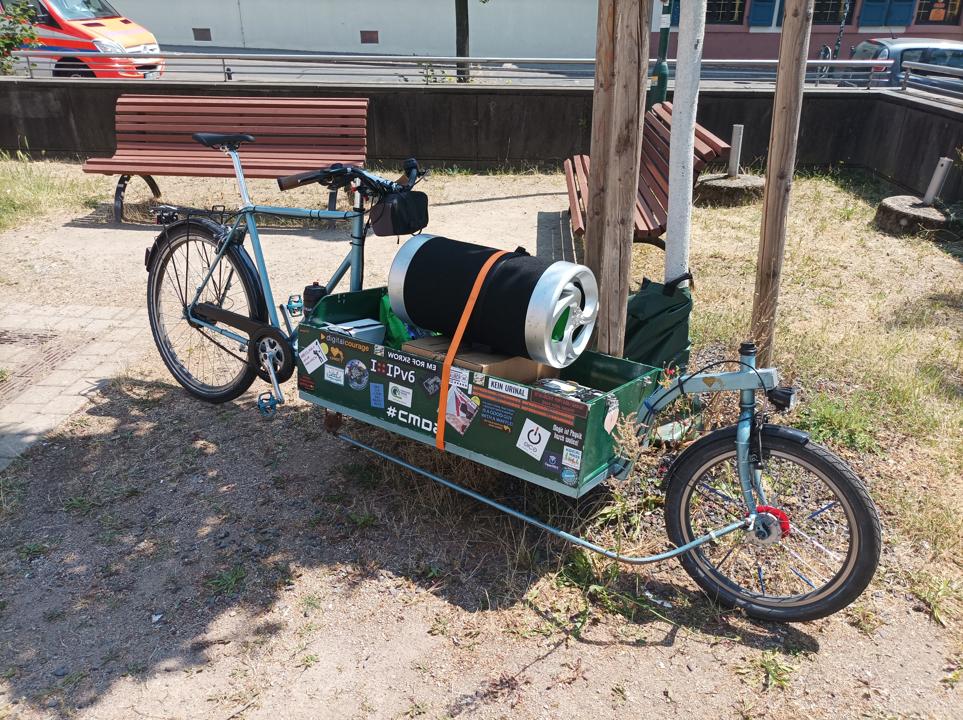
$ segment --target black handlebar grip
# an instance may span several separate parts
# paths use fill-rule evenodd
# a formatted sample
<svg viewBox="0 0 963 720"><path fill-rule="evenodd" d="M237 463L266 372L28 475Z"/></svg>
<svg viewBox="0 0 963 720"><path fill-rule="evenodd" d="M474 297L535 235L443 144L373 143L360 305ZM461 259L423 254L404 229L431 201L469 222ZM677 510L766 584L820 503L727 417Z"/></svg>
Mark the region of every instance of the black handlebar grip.
<svg viewBox="0 0 963 720"><path fill-rule="evenodd" d="M317 170L306 172L277 178L278 187L282 191L288 190L318 181L321 176L321 172Z"/></svg>

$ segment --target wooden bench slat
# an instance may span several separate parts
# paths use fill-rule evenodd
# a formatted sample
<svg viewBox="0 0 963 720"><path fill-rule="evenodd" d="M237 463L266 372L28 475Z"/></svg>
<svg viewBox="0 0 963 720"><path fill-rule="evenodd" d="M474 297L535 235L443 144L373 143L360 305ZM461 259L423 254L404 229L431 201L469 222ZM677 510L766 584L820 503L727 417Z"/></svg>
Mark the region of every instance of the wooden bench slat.
<svg viewBox="0 0 963 720"><path fill-rule="evenodd" d="M145 167L155 164L170 165L177 164L186 169L193 169L207 167L234 167L229 159L220 159L216 158L208 160L197 158L173 157L163 154L150 155L124 156L103 159L99 162L91 162L91 166L105 166L122 164L132 166L141 165ZM253 158L245 164L245 170L249 167L286 169L297 166L304 166L308 169L324 166L333 162L341 162L359 159L363 156L345 156L339 153L326 153L284 160L276 158Z"/></svg>
<svg viewBox="0 0 963 720"><path fill-rule="evenodd" d="M127 116L118 116L115 127L118 132L149 132L160 127L169 132L185 132L189 137L192 133L209 129L219 129L227 131L235 127L243 127L252 134L258 131L269 133L300 133L311 134L330 132L341 135L362 136L366 134L366 126L362 124L347 126L343 122L333 118L325 118L325 123L308 122L301 118L252 118L248 121L242 122L228 118L184 117L168 123L158 123L146 116L138 116L134 118Z"/></svg>
<svg viewBox="0 0 963 720"><path fill-rule="evenodd" d="M571 222L573 235L581 238L585 231L584 218L579 205L578 196L578 190L576 186L575 172L572 159L566 159L563 164L566 180L568 194L571 211Z"/></svg>
<svg viewBox="0 0 963 720"><path fill-rule="evenodd" d="M132 93L121 95L118 99L118 105L123 106L128 104L141 103L163 105L170 102L183 101L193 102L199 105L206 105L243 104L249 106L267 105L288 106L324 105L332 107L362 105L366 106L369 102L368 98L320 97L215 96L175 95L161 95Z"/></svg>
<svg viewBox="0 0 963 720"><path fill-rule="evenodd" d="M349 136L345 137L321 135L297 135L269 136L262 133L254 142L241 145L242 160L249 151L255 151L259 148L282 146L324 146L357 147L362 148L366 146L366 138ZM138 134L122 133L117 135L117 148L136 145L159 144L175 149L187 149L194 151L217 152L194 141L190 134ZM230 132L243 132L242 128Z"/></svg>
<svg viewBox="0 0 963 720"><path fill-rule="evenodd" d="M226 116L236 117L251 116L274 116L286 114L280 108L260 106L243 108L239 106L224 105L220 106L204 107L188 104L172 104L160 106L154 106L141 104L126 106L120 115L131 114L135 113L140 114L150 113L158 117L169 115ZM336 108L318 107L312 109L312 116L325 117L366 118L367 109L363 107L347 108ZM299 109L296 114L308 116L304 109Z"/></svg>
<svg viewBox="0 0 963 720"><path fill-rule="evenodd" d="M708 161L714 159L718 154L701 136L699 131L700 127L697 123L694 135L694 155ZM652 108L652 112L671 129L671 110L657 105Z"/></svg>
<svg viewBox="0 0 963 720"><path fill-rule="evenodd" d="M589 191L589 183L588 178L590 170L590 158L587 154L576 157L575 169L580 189L581 187L580 196L581 202L580 204L583 221L583 226L587 229L588 220L587 213L588 208L587 203Z"/></svg>

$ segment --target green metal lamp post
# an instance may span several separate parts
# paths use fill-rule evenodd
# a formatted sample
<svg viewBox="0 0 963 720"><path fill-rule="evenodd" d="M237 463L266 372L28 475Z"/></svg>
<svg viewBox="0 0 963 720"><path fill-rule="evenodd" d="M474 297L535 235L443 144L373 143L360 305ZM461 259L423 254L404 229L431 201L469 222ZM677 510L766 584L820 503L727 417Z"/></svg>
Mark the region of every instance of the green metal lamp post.
<svg viewBox="0 0 963 720"><path fill-rule="evenodd" d="M668 69L667 58L670 33L672 9L672 0L669 0L663 4L660 20L660 30L658 58L652 78L655 82L655 87L651 89L647 97L647 110L657 103L665 101L667 97L668 75Z"/></svg>

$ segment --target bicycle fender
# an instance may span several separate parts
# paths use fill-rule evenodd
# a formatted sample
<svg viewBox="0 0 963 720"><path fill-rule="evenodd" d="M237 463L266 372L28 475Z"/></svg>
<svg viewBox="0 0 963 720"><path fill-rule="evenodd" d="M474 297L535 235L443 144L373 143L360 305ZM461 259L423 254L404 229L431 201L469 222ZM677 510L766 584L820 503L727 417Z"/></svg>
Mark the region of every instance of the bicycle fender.
<svg viewBox="0 0 963 720"><path fill-rule="evenodd" d="M165 227L163 231L156 237L152 246L145 251L145 269L150 272L158 250L165 244L173 231L186 227L216 238L228 233L230 229L205 217L192 217L179 220ZM226 252L231 254L239 270L247 275L255 294L256 319L266 322L268 315L263 290L255 264L245 248L240 244L236 244Z"/></svg>
<svg viewBox="0 0 963 720"><path fill-rule="evenodd" d="M733 424L713 431L701 437L690 445L674 459L664 477L668 480L682 463L691 455L697 452L706 444L721 439L730 439L735 445L737 426ZM809 434L803 431L789 426L772 424L764 424L761 429L762 434L782 438L803 445L809 444L810 439Z"/></svg>
<svg viewBox="0 0 963 720"><path fill-rule="evenodd" d="M156 237L154 242L150 248L145 252L145 269L149 271L157 251L161 244L166 241L171 231L179 229L186 226L193 226L199 230L207 233L216 238L227 232L227 228L206 217L191 217L178 220L165 226L161 233Z"/></svg>

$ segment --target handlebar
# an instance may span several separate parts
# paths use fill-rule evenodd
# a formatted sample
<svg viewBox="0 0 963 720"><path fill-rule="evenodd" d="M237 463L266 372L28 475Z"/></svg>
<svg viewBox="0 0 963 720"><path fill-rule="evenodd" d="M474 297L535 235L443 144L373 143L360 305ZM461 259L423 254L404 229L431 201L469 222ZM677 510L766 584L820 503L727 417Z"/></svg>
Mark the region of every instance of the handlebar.
<svg viewBox="0 0 963 720"><path fill-rule="evenodd" d="M382 195L402 191L413 186L421 173L416 158L410 158L404 162L404 169L407 176L407 186L396 183L352 165L334 164L325 168L277 178L278 188L283 191L317 182L335 188L346 186L354 180L358 180L372 194Z"/></svg>
<svg viewBox="0 0 963 720"><path fill-rule="evenodd" d="M315 170L287 176L278 177L277 182L280 190L285 191L308 184L318 182L321 178L322 171Z"/></svg>

